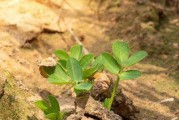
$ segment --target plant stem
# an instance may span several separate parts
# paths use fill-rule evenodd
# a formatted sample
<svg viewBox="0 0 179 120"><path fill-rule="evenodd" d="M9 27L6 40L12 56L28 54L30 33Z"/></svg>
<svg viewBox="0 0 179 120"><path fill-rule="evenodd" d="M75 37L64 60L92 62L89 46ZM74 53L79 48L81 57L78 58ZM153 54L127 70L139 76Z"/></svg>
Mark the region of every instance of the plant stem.
<svg viewBox="0 0 179 120"><path fill-rule="evenodd" d="M120 76L118 76L113 89L112 94L109 101L109 105L108 105L107 109L110 110L113 102L114 98L115 97L118 86L119 80L120 80L119 77Z"/></svg>

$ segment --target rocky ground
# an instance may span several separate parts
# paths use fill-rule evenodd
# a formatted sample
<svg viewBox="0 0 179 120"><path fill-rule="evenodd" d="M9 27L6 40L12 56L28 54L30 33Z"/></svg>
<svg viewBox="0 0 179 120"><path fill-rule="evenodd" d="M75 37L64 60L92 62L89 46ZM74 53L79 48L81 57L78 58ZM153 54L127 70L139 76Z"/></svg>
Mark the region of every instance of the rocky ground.
<svg viewBox="0 0 179 120"><path fill-rule="evenodd" d="M141 63L135 66L135 67L143 72L143 76L136 80L132 81L121 81L120 84L125 95L129 97L140 112L136 115L139 120L175 120L179 119L179 88L178 65L179 35L178 31L179 25L179 17L172 8L162 6L157 3L149 2L145 2L141 4L135 1L127 0L120 2L109 2L97 3L92 0L55 0L13 0L2 0L0 3L0 74L0 119L4 120L5 119L9 120L14 119L23 120L27 119L29 120L44 119L42 112L37 109L33 103L35 101L44 97L48 94L52 94L59 97L59 101L63 104L68 106L71 105L69 100L61 101L61 94L67 86L58 86L49 84L40 74L39 70L38 61L51 56L53 57L53 51L56 49L64 49L68 50L71 45L80 41L87 50L95 54L99 54L104 50L110 51L111 41L117 38L123 39L127 41L131 44L133 50L140 49L146 50L149 54L148 58Z"/></svg>

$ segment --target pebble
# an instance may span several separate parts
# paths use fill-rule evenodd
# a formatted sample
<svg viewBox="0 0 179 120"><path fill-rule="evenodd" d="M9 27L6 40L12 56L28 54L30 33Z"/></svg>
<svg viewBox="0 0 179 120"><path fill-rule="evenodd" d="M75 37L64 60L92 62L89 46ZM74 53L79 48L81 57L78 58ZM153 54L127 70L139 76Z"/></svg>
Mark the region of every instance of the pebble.
<svg viewBox="0 0 179 120"><path fill-rule="evenodd" d="M160 103L173 102L174 100L174 98L166 98L168 99L161 100Z"/></svg>
<svg viewBox="0 0 179 120"><path fill-rule="evenodd" d="M175 20L171 20L170 23L171 24L175 24L179 22L179 20L177 19L173 19Z"/></svg>

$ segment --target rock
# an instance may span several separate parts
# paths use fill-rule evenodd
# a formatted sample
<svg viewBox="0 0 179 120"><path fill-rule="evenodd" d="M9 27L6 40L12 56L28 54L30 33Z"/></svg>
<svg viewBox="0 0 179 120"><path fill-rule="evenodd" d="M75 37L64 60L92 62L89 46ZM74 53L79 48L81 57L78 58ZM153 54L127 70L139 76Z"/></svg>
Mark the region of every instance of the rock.
<svg viewBox="0 0 179 120"><path fill-rule="evenodd" d="M112 110L115 111L113 112L121 116L122 118L127 119L135 119L135 114L139 112L137 110L130 99L125 96L122 92L121 88L118 87L118 90L112 106ZM94 83L94 87L93 90L91 92L92 97L96 100L104 101L105 98L109 98L111 96L112 90L114 84L112 82L113 77L109 75L107 77L106 73L98 73L95 78ZM96 85L97 85L95 90L94 88L95 88L95 84ZM106 87L100 87L102 86L108 86ZM101 89L104 88L106 89ZM97 88L97 93L96 91ZM98 92L99 91L101 92Z"/></svg>
<svg viewBox="0 0 179 120"><path fill-rule="evenodd" d="M115 113L121 116L122 118L131 120L135 120L137 119L136 117L136 113L140 112L135 108L135 105L134 107L133 102L123 94L121 89L119 87L115 97L112 107L112 109L114 112Z"/></svg>
<svg viewBox="0 0 179 120"><path fill-rule="evenodd" d="M107 75L105 74L107 73L99 73L99 72L95 74L94 77L94 85L92 90L91 93L92 96L97 99L100 97L100 98L104 97L101 95L106 94L106 97L108 93L109 95L110 89L111 81Z"/></svg>
<svg viewBox="0 0 179 120"><path fill-rule="evenodd" d="M174 102L174 98L166 98L168 99L161 100L160 103L165 103L170 102Z"/></svg>
<svg viewBox="0 0 179 120"><path fill-rule="evenodd" d="M59 17L53 10L48 7L35 1L31 0L20 0L15 2L15 1L8 0L6 1L0 1L0 29L1 31L5 31L11 34L17 38L21 44L23 44L27 41L32 39L35 37L44 30L57 31L59 31L58 25L58 21ZM12 19L13 17L13 21Z"/></svg>
<svg viewBox="0 0 179 120"><path fill-rule="evenodd" d="M175 24L179 22L179 19L174 19L169 22L171 24Z"/></svg>
<svg viewBox="0 0 179 120"><path fill-rule="evenodd" d="M80 110L76 113L71 115L66 119L69 120L79 120L77 119L81 120L83 118L85 120L87 119L92 120L100 119L101 120L122 120L122 118L118 115L112 112L113 111L108 111L108 110L104 108L100 102L93 99L90 95L86 94L82 96L78 96L75 101L77 109L78 109Z"/></svg>
<svg viewBox="0 0 179 120"><path fill-rule="evenodd" d="M178 120L178 117L175 117L170 120Z"/></svg>
<svg viewBox="0 0 179 120"><path fill-rule="evenodd" d="M46 74L45 70L50 70L50 68L53 72L55 68L55 66L57 63L55 59L51 57L44 59L40 61L37 61L38 67L39 65L39 70L42 76L46 78L48 77L47 72Z"/></svg>
<svg viewBox="0 0 179 120"><path fill-rule="evenodd" d="M118 115L112 112L113 111L108 111L108 110L104 108L100 102L96 101L91 97L90 96L86 104L85 109L85 113L90 115L94 116L94 118L96 117L103 120L122 120L122 118Z"/></svg>
<svg viewBox="0 0 179 120"><path fill-rule="evenodd" d="M156 31L155 28L155 24L153 22L149 22L147 23L142 23L140 24L141 28L152 31Z"/></svg>
<svg viewBox="0 0 179 120"><path fill-rule="evenodd" d="M177 43L173 43L172 45L174 49L179 49L179 44Z"/></svg>

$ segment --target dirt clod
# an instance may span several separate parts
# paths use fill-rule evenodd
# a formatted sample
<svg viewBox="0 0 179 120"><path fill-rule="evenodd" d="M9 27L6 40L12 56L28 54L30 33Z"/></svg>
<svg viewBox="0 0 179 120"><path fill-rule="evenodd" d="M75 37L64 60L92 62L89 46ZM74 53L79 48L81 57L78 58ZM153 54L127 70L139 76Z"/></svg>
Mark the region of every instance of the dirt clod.
<svg viewBox="0 0 179 120"><path fill-rule="evenodd" d="M77 120L77 118L82 119L83 117L87 117L88 119L97 120L122 120L122 118L118 115L112 112L113 111L108 111L108 110L104 108L100 102L93 99L90 95L87 94L79 97L78 96L75 102L78 109L80 109L77 114L73 114L68 117L68 120L76 118Z"/></svg>

